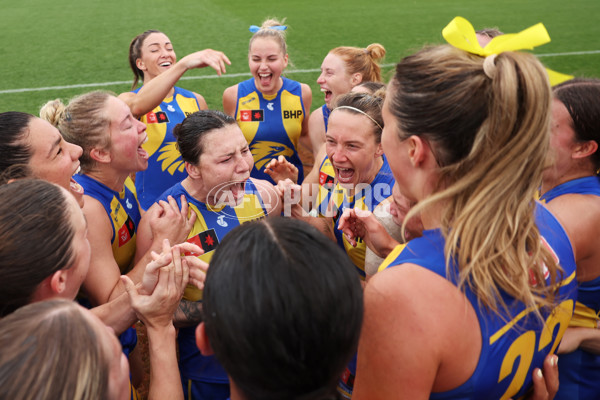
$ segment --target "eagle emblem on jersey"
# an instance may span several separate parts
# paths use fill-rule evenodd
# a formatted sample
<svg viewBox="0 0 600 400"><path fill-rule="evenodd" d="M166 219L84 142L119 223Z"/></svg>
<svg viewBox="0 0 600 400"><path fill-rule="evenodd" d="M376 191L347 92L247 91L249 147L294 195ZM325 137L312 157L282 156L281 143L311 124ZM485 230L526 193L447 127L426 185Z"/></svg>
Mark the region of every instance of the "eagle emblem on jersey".
<svg viewBox="0 0 600 400"><path fill-rule="evenodd" d="M176 142L167 142L159 151L161 154L158 156L157 161L162 161L161 167L162 171L168 170L168 171L172 176L176 171L183 172L185 167L183 160L181 159L181 155L176 146Z"/></svg>
<svg viewBox="0 0 600 400"><path fill-rule="evenodd" d="M287 157L293 156L294 152L291 148L280 143L269 141L258 141L251 144L250 148L257 170L262 171L266 164L274 158L276 158L280 155Z"/></svg>

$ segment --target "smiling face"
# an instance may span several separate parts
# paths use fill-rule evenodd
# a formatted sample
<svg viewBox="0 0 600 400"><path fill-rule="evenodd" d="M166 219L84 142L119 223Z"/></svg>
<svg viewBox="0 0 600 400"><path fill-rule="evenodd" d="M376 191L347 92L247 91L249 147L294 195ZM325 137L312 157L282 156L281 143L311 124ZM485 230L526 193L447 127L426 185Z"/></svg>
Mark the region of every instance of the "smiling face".
<svg viewBox="0 0 600 400"><path fill-rule="evenodd" d="M146 170L148 163L148 153L142 148L142 144L147 140L146 128L145 124L133 117L129 107L122 100L110 95L106 105L106 113L112 117L109 125L110 143L111 166L117 170L129 173Z"/></svg>
<svg viewBox="0 0 600 400"><path fill-rule="evenodd" d="M28 127L29 133L26 138L26 144L31 148L31 157L29 162L29 166L31 170L36 177L56 184L70 191L77 200L80 205L83 205L83 188L73 180L72 176L75 174L79 167L79 158L82 154L82 148L76 145L66 142L56 128L46 121L39 118L32 118Z"/></svg>
<svg viewBox="0 0 600 400"><path fill-rule="evenodd" d="M178 61L177 60L175 52L169 39L164 33L156 32L148 35L143 42L141 46L141 56L136 61L137 66L144 74L144 81L150 80L167 70Z"/></svg>
<svg viewBox="0 0 600 400"><path fill-rule="evenodd" d="M383 152L380 144L376 142L373 123L367 116L340 109L332 112L329 118L329 125L326 135L326 153L334 168L337 181L344 187L352 188L360 183L371 183L377 174L381 166L381 156Z"/></svg>
<svg viewBox="0 0 600 400"><path fill-rule="evenodd" d="M257 38L252 41L249 53L249 65L250 71L254 78L256 86L263 94L272 95L276 93L282 86L281 74L288 64L288 55L283 53L281 46L276 40L264 37L265 38Z"/></svg>
<svg viewBox="0 0 600 400"><path fill-rule="evenodd" d="M336 99L341 95L350 92L355 85L352 80L351 74L347 71L345 62L335 54L329 53L322 62L321 69L321 73L316 82L321 86L321 91L325 93L325 102L328 108L332 110Z"/></svg>
<svg viewBox="0 0 600 400"><path fill-rule="evenodd" d="M199 176L198 182L201 184L200 195L208 204L215 205L221 200L233 200L234 204L228 205L239 205L243 199L245 183L250 176L250 171L253 166L253 158L246 140L237 124L229 124L204 135L203 140L203 152L197 165Z"/></svg>

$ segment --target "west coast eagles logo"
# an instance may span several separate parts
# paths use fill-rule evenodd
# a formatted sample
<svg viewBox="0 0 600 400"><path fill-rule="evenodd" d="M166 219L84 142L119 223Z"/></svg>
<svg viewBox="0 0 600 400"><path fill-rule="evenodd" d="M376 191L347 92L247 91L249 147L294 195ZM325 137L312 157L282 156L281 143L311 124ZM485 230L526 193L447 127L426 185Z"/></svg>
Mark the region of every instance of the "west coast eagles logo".
<svg viewBox="0 0 600 400"><path fill-rule="evenodd" d="M257 170L262 171L267 163L281 155L288 157L292 156L295 153L292 149L280 143L269 141L259 141L251 144L250 148L254 161Z"/></svg>
<svg viewBox="0 0 600 400"><path fill-rule="evenodd" d="M168 170L168 171L172 176L176 171L183 172L185 167L185 166L180 154L176 146L176 142L167 142L159 151L161 154L158 156L157 161L162 161L161 167L162 171Z"/></svg>

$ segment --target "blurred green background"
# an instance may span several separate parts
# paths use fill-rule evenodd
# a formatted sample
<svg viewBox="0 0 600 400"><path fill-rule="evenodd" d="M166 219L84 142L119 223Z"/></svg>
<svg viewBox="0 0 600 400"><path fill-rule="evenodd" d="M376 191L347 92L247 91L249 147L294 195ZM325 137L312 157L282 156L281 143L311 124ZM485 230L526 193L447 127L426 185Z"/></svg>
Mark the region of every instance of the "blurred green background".
<svg viewBox="0 0 600 400"><path fill-rule="evenodd" d="M365 47L374 41L383 44L387 51L385 72L387 77L394 63L424 45L444 42L440 31L456 15L464 16L477 28L496 27L507 33L516 32L542 21L550 33L552 41L534 51L547 66L561 72L581 76L600 77L600 0L575 0L568 2L555 0L459 1L428 0L414 1L362 1L352 0L323 2L315 0L293 1L244 1L174 0L170 1L144 0L121 1L117 0L23 0L3 2L0 23L2 27L0 50L3 60L0 67L0 111L17 110L36 114L43 103L56 97L67 100L77 94L100 88L118 93L129 90L132 79L127 60L129 43L134 36L148 29L159 29L169 36L179 57L204 48L218 49L226 53L232 62L225 76L218 78L212 69L188 71L178 85L202 94L211 108L220 109L223 89L248 77L247 53L250 24L258 25L268 16L287 17L289 54L294 66L288 68L288 77L309 84L313 90L313 110L324 102L316 81L320 64L330 48L342 45Z"/></svg>

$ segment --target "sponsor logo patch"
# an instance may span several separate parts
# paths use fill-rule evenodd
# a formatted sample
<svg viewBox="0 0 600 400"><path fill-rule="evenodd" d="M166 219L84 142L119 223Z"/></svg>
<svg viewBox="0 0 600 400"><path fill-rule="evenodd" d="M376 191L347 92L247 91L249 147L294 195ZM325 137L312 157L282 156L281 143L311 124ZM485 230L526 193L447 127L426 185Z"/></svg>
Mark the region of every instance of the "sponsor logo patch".
<svg viewBox="0 0 600 400"><path fill-rule="evenodd" d="M118 233L119 247L121 247L131 240L131 239L135 232L135 226L132 219L128 216L127 220L119 230Z"/></svg>
<svg viewBox="0 0 600 400"><path fill-rule="evenodd" d="M165 112L160 111L155 113L151 112L146 115L147 117L147 122L150 123L167 123L169 122L169 118Z"/></svg>
<svg viewBox="0 0 600 400"><path fill-rule="evenodd" d="M260 109L256 110L241 110L240 113L240 120L243 122L259 122L264 121L264 110Z"/></svg>

